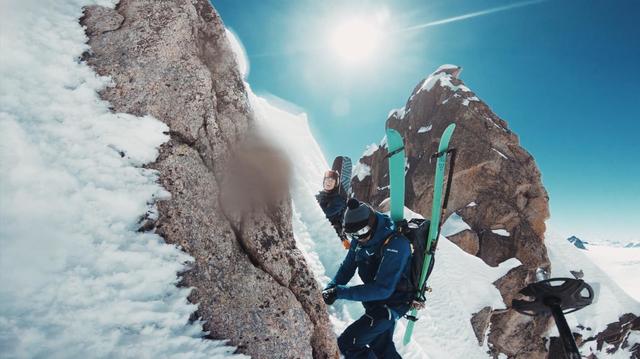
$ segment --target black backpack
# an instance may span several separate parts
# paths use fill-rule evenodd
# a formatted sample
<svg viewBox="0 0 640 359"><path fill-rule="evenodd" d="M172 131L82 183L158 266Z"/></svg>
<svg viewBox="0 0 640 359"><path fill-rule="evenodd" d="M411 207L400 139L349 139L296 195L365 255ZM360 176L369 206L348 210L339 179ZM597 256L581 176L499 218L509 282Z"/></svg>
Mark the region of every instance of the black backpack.
<svg viewBox="0 0 640 359"><path fill-rule="evenodd" d="M410 243L411 249L410 268L409 277L401 280L396 289L396 291L408 292L410 298L410 302L417 301L424 301L424 291L426 287L426 279L421 289L419 283L424 263L426 253L427 237L430 226L430 220L414 218L405 223L402 223L399 227L400 230L388 238L381 247L381 251L391 239L399 233L406 237ZM435 257L432 256L426 277L428 279L433 269Z"/></svg>

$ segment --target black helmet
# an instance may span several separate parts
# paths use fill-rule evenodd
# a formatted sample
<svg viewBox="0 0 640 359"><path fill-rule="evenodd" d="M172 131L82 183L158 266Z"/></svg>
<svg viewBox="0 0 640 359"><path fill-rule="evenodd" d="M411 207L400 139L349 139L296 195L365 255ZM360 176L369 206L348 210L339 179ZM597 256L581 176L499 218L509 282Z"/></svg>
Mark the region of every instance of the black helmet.
<svg viewBox="0 0 640 359"><path fill-rule="evenodd" d="M368 205L360 202L356 199L352 198L347 203L347 209L345 212L343 220L343 228L345 233L349 234L358 232L368 226L372 229L375 229L376 219L375 211Z"/></svg>

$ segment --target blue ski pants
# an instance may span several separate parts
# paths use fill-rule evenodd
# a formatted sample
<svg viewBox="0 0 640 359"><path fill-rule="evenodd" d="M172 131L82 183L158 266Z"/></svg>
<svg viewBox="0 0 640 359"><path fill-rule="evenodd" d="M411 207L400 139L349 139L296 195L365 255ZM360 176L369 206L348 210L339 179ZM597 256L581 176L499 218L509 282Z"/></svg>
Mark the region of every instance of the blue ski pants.
<svg viewBox="0 0 640 359"><path fill-rule="evenodd" d="M366 311L364 315L347 327L345 331L338 337L338 346L345 359L391 359L402 358L397 352L393 340L396 319L393 312L383 305Z"/></svg>

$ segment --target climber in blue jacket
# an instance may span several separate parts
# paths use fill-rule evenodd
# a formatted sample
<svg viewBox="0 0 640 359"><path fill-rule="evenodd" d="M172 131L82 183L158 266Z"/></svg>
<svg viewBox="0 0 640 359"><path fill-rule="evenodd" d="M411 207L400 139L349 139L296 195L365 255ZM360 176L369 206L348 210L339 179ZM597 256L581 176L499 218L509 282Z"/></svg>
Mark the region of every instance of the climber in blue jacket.
<svg viewBox="0 0 640 359"><path fill-rule="evenodd" d="M316 199L318 202L326 217L334 228L345 248L348 249L350 243L344 234L342 228L342 220L344 212L346 208L347 196L341 189L339 182L339 173L334 170L329 170L325 172L323 180L323 190L316 195Z"/></svg>
<svg viewBox="0 0 640 359"><path fill-rule="evenodd" d="M395 231L395 226L389 216L375 211L368 205L360 202L352 198L344 215L343 224L344 231L351 239L351 246L336 275L323 292L323 300L329 305L333 304L337 298L362 302L365 309L365 314L349 326L338 338L338 345L342 354L348 359L355 358L400 358L393 342L393 336L396 320L404 315L410 308L410 298L413 293L405 289L409 278L411 249L407 238ZM363 285L346 286L357 270Z"/></svg>

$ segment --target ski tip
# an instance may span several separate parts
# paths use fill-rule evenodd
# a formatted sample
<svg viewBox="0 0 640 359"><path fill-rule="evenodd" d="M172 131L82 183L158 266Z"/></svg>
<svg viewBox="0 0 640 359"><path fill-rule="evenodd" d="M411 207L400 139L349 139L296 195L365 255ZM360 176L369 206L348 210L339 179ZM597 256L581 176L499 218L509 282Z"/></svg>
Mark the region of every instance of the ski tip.
<svg viewBox="0 0 640 359"><path fill-rule="evenodd" d="M454 131L456 127L456 124L454 123L452 123L448 125L445 130L445 134L446 132L450 132L449 133Z"/></svg>

